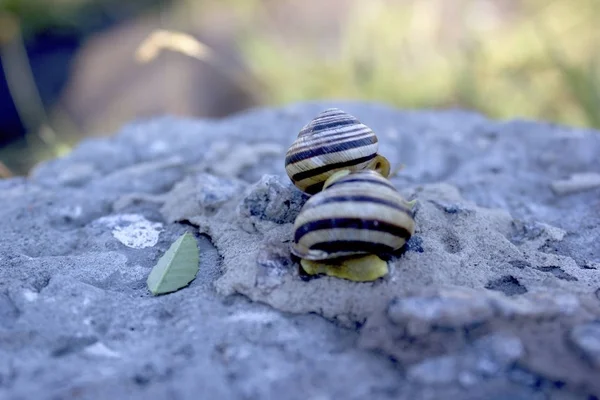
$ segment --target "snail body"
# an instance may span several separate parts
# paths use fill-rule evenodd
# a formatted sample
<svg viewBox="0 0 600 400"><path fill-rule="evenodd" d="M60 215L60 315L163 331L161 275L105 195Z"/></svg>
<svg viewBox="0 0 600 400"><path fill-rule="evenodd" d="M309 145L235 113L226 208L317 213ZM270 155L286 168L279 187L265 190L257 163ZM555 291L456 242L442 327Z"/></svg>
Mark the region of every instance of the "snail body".
<svg viewBox="0 0 600 400"><path fill-rule="evenodd" d="M334 173L341 170L359 171L364 170L376 170L385 178L390 174L390 164L386 158L378 154L378 139L373 131L354 117L336 108L332 108L322 112L309 123L303 127L294 143L290 147L286 155L285 164L286 172L296 187L305 192L312 195L322 190L325 181Z"/></svg>
<svg viewBox="0 0 600 400"><path fill-rule="evenodd" d="M345 171L334 176L324 185L324 189L310 198L305 204L295 221L294 228L294 241L291 247L292 253L305 260L321 261L350 256L390 253L401 248L414 233L415 227L412 208L413 204L404 200L391 183L376 171L370 170L354 171Z"/></svg>
<svg viewBox="0 0 600 400"><path fill-rule="evenodd" d="M314 261L302 259L300 262L303 270L309 275L318 275L322 274L358 282L366 282L376 280L384 276L389 272L387 262L375 255L367 255L360 257L343 259L338 262L330 261Z"/></svg>

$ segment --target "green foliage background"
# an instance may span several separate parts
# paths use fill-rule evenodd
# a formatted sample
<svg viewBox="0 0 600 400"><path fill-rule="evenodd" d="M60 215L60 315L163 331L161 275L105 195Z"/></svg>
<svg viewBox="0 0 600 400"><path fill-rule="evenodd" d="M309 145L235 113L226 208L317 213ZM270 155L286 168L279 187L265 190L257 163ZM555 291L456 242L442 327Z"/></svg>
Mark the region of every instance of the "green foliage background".
<svg viewBox="0 0 600 400"><path fill-rule="evenodd" d="M259 83L260 97L265 105L279 105L310 99L357 99L378 101L402 108L468 108L498 119L525 118L600 129L600 0L347 0L339 19L331 22L335 38L321 36L309 23L294 23L294 15L288 15L285 32L278 30L271 10L286 0L174 0L148 2L169 21L169 27L157 27L189 32L198 24L197 18L217 9L224 10L236 27L235 43L247 68L245 79ZM144 1L100 0L0 0L0 17L9 13L20 21L23 36L50 27L76 30L93 23L98 14L126 8L131 12L143 8ZM65 150L58 131L58 139L50 145ZM37 153L56 156L57 150ZM451 4L452 14L448 15L447 4Z"/></svg>
<svg viewBox="0 0 600 400"><path fill-rule="evenodd" d="M436 14L436 2L422 1L385 4L378 0L370 2L359 2L343 25L340 46L323 57L311 42L291 47L259 33L247 37L243 42L242 48L255 73L268 85L270 102L277 104L306 99L334 97L383 101L402 108L460 107L478 110L494 118L511 118L520 117L545 120L572 125L600 128L600 2L596 0L528 0L517 2L517 12L495 21L474 9L475 1L463 2L464 9L463 20L454 21L460 32L452 40L440 36L441 16Z"/></svg>

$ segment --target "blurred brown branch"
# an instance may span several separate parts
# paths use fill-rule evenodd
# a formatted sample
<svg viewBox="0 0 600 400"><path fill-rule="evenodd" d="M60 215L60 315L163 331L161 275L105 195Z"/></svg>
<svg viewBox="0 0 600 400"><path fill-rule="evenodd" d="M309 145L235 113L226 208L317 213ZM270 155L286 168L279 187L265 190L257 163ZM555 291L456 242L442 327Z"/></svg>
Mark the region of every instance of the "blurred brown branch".
<svg viewBox="0 0 600 400"><path fill-rule="evenodd" d="M47 123L48 119L29 64L28 57L21 34L19 21L8 13L0 16L1 26L5 27L0 35L2 42L0 50L0 61L4 69L7 85L15 106L23 124L28 132L34 132L38 126ZM48 145L56 140L55 132L49 129L42 138Z"/></svg>
<svg viewBox="0 0 600 400"><path fill-rule="evenodd" d="M22 152L17 157L19 163L25 163L24 159L34 154L36 163L47 157L58 157L71 149L59 138L53 125L57 125L62 128L63 132L69 132L74 129L65 129L66 126L71 126L66 118L51 120L47 113L35 80L18 18L8 12L0 13L0 63L3 68L8 89L19 118L25 129L26 152ZM13 172L3 163L0 166L0 176L14 176ZM33 134L36 140L31 140ZM8 152L10 154L9 150L5 149L4 153Z"/></svg>
<svg viewBox="0 0 600 400"><path fill-rule="evenodd" d="M168 50L180 53L204 62L210 65L217 71L223 74L229 79L235 83L253 98L258 98L263 91L259 89L258 79L252 77L247 74L243 74L233 71L226 63L219 59L216 53L208 46L192 36L186 33L162 29L158 29L151 33L137 48L135 54L136 61L140 63L148 63L156 59L162 50Z"/></svg>
<svg viewBox="0 0 600 400"><path fill-rule="evenodd" d="M0 179L9 178L13 176L14 175L10 169L1 161L0 162Z"/></svg>

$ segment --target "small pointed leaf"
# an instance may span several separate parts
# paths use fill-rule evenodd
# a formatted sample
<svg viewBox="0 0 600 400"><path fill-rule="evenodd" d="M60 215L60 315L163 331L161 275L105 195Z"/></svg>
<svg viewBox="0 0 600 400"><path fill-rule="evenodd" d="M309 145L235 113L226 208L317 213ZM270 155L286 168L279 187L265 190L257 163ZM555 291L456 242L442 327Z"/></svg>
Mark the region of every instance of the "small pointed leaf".
<svg viewBox="0 0 600 400"><path fill-rule="evenodd" d="M199 252L196 240L189 232L183 235L175 242L171 246L163 256L158 261L150 273L147 279L147 286L154 296L155 295L173 292L186 286L195 278L199 268Z"/></svg>

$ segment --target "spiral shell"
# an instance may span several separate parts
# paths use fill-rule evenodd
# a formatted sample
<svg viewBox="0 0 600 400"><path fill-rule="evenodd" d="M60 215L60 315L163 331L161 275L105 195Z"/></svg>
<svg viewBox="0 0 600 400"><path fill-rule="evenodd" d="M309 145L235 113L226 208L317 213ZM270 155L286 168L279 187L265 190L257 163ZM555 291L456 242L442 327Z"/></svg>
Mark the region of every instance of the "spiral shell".
<svg viewBox="0 0 600 400"><path fill-rule="evenodd" d="M377 172L370 170L365 170L350 173L326 185L323 191L314 195L305 203L294 224L294 242L291 247L292 254L307 260L323 260L365 254L385 254L400 249L414 233L415 227L413 216L412 204L403 199L391 183Z"/></svg>
<svg viewBox="0 0 600 400"><path fill-rule="evenodd" d="M322 188L325 181L336 171L346 169L354 171L366 169L378 170L385 178L389 175L390 167L388 160L377 153L378 149L378 139L373 131L354 117L336 108L332 108L322 112L301 130L297 138L287 152L285 162L286 172L295 185L301 190L311 195L319 192Z"/></svg>

